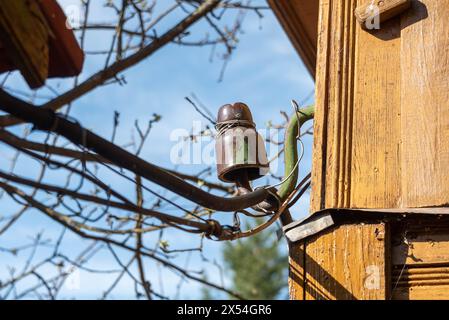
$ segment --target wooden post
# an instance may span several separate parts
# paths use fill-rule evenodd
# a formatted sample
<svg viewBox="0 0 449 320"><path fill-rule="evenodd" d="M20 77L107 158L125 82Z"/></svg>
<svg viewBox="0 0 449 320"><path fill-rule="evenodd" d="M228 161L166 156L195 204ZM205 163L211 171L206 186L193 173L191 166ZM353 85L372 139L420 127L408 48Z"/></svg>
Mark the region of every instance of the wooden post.
<svg viewBox="0 0 449 320"><path fill-rule="evenodd" d="M385 256L386 252L387 232L387 226L383 223L362 225L345 225L329 230L316 236L312 237L301 243L293 244L289 251L293 252L290 258L290 298L299 300L360 299L386 299L388 295L388 284L386 278L387 269Z"/></svg>
<svg viewBox="0 0 449 320"><path fill-rule="evenodd" d="M365 30L357 21L354 11L372 0L320 0L319 11L316 83L316 106L311 211L347 209L396 209L405 213L398 219L386 215L384 219L342 223L290 246L290 291L292 299L386 299L449 298L449 219L443 218L449 211L440 209L449 207L449 13L449 0L412 0L410 9L381 23L379 30ZM419 214L410 219L406 213L411 207Z"/></svg>

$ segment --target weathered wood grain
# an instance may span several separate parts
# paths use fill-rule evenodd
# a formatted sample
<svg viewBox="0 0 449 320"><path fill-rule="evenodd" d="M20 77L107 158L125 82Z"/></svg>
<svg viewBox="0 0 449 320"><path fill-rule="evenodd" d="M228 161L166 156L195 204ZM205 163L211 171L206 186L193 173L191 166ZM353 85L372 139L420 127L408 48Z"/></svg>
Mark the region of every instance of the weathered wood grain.
<svg viewBox="0 0 449 320"><path fill-rule="evenodd" d="M424 223L421 221L411 222L402 226L392 237L392 246L391 250L392 258L392 279L391 283L392 291L392 298L401 300L414 299L449 299L449 227L447 219L443 221L430 223Z"/></svg>
<svg viewBox="0 0 449 320"><path fill-rule="evenodd" d="M327 123L328 113L327 102L329 90L328 82L329 66L330 41L331 32L330 28L331 8L329 0L321 0L319 5L318 42L316 77L316 107L314 121L313 159L312 172L311 212L317 212L326 207L326 203L325 174L327 170L326 166L327 128Z"/></svg>
<svg viewBox="0 0 449 320"><path fill-rule="evenodd" d="M449 12L440 8L449 6L449 0L437 1L433 0L413 1L410 10L382 24L380 30L367 31L360 28L351 12L355 7L372 2L368 0L345 0L339 1L321 0L320 9L316 87L316 109L312 183L311 212L329 208L411 208L449 206L449 49Z"/></svg>
<svg viewBox="0 0 449 320"><path fill-rule="evenodd" d="M379 30L375 36L359 28L352 13L358 1L345 1L321 1L320 6L321 12L317 83L316 88L317 95L315 129L312 194L312 212L327 208L347 208L351 207L368 208L396 207L400 193L400 172L395 164L399 161L400 128L399 105L400 93L397 89L400 84L400 65L389 62L399 58L400 49L399 40L399 21L389 22L386 30Z"/></svg>
<svg viewBox="0 0 449 320"><path fill-rule="evenodd" d="M404 12L409 8L411 4L411 0L372 0L368 3L364 3L356 8L355 12L358 22L363 26L361 27L366 27L366 22L370 19L372 19L374 15L378 15L378 19L380 23L382 23ZM373 11L373 5L379 11Z"/></svg>
<svg viewBox="0 0 449 320"><path fill-rule="evenodd" d="M449 227L439 227L435 225L413 231L409 230L407 234L395 236L401 237L392 248L392 263L395 265L426 265L438 263L445 263L449 264Z"/></svg>
<svg viewBox="0 0 449 320"><path fill-rule="evenodd" d="M392 299L399 300L447 300L449 297L449 269L448 265L444 266L412 266L414 265L403 268L397 265L393 272L392 283Z"/></svg>
<svg viewBox="0 0 449 320"><path fill-rule="evenodd" d="M353 13L356 4L356 0L338 1L321 0L320 5L319 34L316 87L316 108L314 130L314 149L312 175L312 190L311 207L313 212L328 208L348 207L349 203L351 150L353 92L352 91L354 81L355 33L355 19Z"/></svg>
<svg viewBox="0 0 449 320"><path fill-rule="evenodd" d="M306 278L304 265L305 261L304 243L297 243L291 245L289 249L290 253L289 262L289 277L288 281L289 289L289 296L291 300L304 300L305 296L305 280Z"/></svg>
<svg viewBox="0 0 449 320"><path fill-rule="evenodd" d="M357 27L356 72L353 90L354 94L353 115L351 164L350 201L349 206L355 208L395 208L399 206L401 195L401 169L400 165L401 139L401 122L400 113L401 107L400 98L401 74L400 59L400 32L399 19L384 22L381 29L369 33Z"/></svg>
<svg viewBox="0 0 449 320"><path fill-rule="evenodd" d="M355 299L386 299L388 292L387 284L385 250L389 235L385 224L369 224L365 225L345 225L326 232L320 236L313 237L304 244L294 244L291 249L292 254L290 264L290 293L292 299L304 300L344 299L348 300Z"/></svg>
<svg viewBox="0 0 449 320"><path fill-rule="evenodd" d="M30 86L34 88L42 86L47 78L49 62L49 38L50 32L45 19L36 1L16 0L12 1L2 1L0 8L0 32L1 40L9 58L18 68Z"/></svg>
<svg viewBox="0 0 449 320"><path fill-rule="evenodd" d="M449 0L412 0L410 9L381 24L381 29L368 31L360 28L354 14L355 7L368 4L372 0L320 0L319 10L316 91L316 107L312 180L311 212L317 212L326 209L346 208L363 209L422 209L429 213L432 207L436 213L449 206L449 13ZM394 242L388 240L389 228L383 225L384 240L378 240L380 227L373 233L373 224L342 226L313 237L305 243L291 245L291 266L295 266L296 273L291 271L290 284L292 299L384 299L449 298L449 227L434 225L420 231L406 243L400 241L397 234ZM363 281L368 265L380 266L382 282L378 290L367 291Z"/></svg>
<svg viewBox="0 0 449 320"><path fill-rule="evenodd" d="M424 0L420 2L413 0L413 6L403 17L401 23L402 30L401 37L401 74L402 82L400 90L401 94L402 158L401 166L402 172L402 206L407 207L440 206L449 206L449 32L449 0Z"/></svg>

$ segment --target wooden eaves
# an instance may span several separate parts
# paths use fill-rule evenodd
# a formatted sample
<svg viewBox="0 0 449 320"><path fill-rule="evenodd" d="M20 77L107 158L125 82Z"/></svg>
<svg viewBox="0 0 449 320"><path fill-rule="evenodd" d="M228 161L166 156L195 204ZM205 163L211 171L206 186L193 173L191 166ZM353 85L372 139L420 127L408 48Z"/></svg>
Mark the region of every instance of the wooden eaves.
<svg viewBox="0 0 449 320"><path fill-rule="evenodd" d="M31 88L38 88L44 85L47 78L56 77L69 77L77 75L81 72L84 60L84 54L77 41L73 32L68 24L63 10L55 0L39 0L35 1L19 0L3 1L0 7L0 73L15 70L19 70Z"/></svg>
<svg viewBox="0 0 449 320"><path fill-rule="evenodd" d="M270 6L283 27L293 45L299 54L302 60L313 78L315 78L316 61L317 53L318 26L319 6L319 0L267 0Z"/></svg>

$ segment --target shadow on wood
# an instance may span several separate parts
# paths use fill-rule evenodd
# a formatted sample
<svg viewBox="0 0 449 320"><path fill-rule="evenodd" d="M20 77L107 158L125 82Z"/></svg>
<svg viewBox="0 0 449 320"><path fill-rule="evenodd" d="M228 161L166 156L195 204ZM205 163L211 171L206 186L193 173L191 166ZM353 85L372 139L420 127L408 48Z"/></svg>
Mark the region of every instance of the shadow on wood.
<svg viewBox="0 0 449 320"><path fill-rule="evenodd" d="M290 244L290 266L289 283L291 299L304 300L349 300L386 299L388 291L387 280L387 262L386 255L390 253L387 249L389 236L387 225L383 223L374 223L370 224L363 224L343 225L330 229L303 242Z"/></svg>

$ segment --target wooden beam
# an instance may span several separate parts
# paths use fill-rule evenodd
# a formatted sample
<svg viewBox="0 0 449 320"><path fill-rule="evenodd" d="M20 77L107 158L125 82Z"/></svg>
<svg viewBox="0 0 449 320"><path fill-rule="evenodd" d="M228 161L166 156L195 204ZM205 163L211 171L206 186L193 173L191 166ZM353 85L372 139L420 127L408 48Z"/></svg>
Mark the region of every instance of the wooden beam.
<svg viewBox="0 0 449 320"><path fill-rule="evenodd" d="M366 23L371 19L374 19L374 17L378 17L379 23L386 21L400 14L411 7L411 0L380 0L375 2L364 3L356 8L355 14L358 20L362 27L366 28L367 27Z"/></svg>
<svg viewBox="0 0 449 320"><path fill-rule="evenodd" d="M0 34L2 45L12 63L19 69L31 88L36 88L42 86L47 78L48 74L49 58L49 37L51 32L37 2L24 0L15 0L13 1L2 1L0 8Z"/></svg>
<svg viewBox="0 0 449 320"><path fill-rule="evenodd" d="M449 5L449 0L433 0L413 1L410 10L383 23L380 30L367 31L360 28L353 14L356 6L370 1L343 0L339 1L321 0L320 5L320 35L318 49L316 88L316 111L315 116L311 208L312 212L334 208L361 208L365 209L443 207L449 203L449 133L449 55L447 49L449 45L448 11L440 9Z"/></svg>
<svg viewBox="0 0 449 320"><path fill-rule="evenodd" d="M439 219L430 222L420 219L416 219L405 223L398 224L391 230L395 230L392 239L392 298L401 300L428 299L449 299L449 224L447 219L443 220Z"/></svg>
<svg viewBox="0 0 449 320"><path fill-rule="evenodd" d="M39 0L39 4L43 14L49 26L54 34L54 37L51 37L49 42L50 52L49 77L69 77L78 75L82 69L84 61L84 54L77 41L72 29L67 28L67 18L63 10L55 0Z"/></svg>
<svg viewBox="0 0 449 320"><path fill-rule="evenodd" d="M343 225L311 238L306 241L290 245L290 265L289 284L290 298L297 300L346 300L387 299L389 292L389 262L388 256L389 234L387 225L383 223Z"/></svg>

